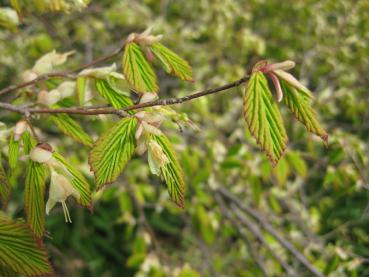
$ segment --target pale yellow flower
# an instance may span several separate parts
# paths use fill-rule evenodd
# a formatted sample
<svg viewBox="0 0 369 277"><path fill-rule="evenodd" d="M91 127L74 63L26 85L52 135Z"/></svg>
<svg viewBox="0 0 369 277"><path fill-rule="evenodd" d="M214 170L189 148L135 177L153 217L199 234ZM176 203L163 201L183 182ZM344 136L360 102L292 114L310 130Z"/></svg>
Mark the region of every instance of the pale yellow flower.
<svg viewBox="0 0 369 277"><path fill-rule="evenodd" d="M79 193L74 188L71 184L69 180L63 175L56 172L53 169L51 172L51 179L50 183L49 196L48 200L46 204L46 214L48 215L50 211L55 205L59 201L62 205L63 210L66 223L72 223L68 209L66 203L67 198L71 195L77 199L80 197Z"/></svg>

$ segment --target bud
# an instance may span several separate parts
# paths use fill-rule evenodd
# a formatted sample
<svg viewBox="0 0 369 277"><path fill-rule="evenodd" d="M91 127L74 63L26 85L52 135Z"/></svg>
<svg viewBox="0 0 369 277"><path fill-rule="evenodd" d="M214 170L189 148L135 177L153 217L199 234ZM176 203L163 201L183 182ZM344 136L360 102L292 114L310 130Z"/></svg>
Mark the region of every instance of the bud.
<svg viewBox="0 0 369 277"><path fill-rule="evenodd" d="M76 85L75 82L71 81L66 81L62 83L57 87L57 91L59 91L62 99L63 98L64 98L72 96L74 94Z"/></svg>
<svg viewBox="0 0 369 277"><path fill-rule="evenodd" d="M28 124L26 120L21 120L16 123L14 131L14 140L17 141L19 140L23 133L27 130Z"/></svg>
<svg viewBox="0 0 369 277"><path fill-rule="evenodd" d="M67 60L68 56L72 55L76 51L72 51L64 53L57 53L54 49L53 51L46 54L37 60L33 68L32 67L32 71L39 75L49 73L52 71L55 66L63 64Z"/></svg>
<svg viewBox="0 0 369 277"><path fill-rule="evenodd" d="M304 92L311 97L312 97L308 88L307 88L297 80L294 76L289 73L282 70L277 70L273 71L278 77L286 82L293 87Z"/></svg>
<svg viewBox="0 0 369 277"><path fill-rule="evenodd" d="M141 98L139 102L140 104L150 102L158 99L158 95L155 93L144 93Z"/></svg>
<svg viewBox="0 0 369 277"><path fill-rule="evenodd" d="M61 93L56 89L54 89L49 92L48 92L45 90L43 90L39 92L37 102L46 106L50 106L53 105L59 101L62 97L61 98Z"/></svg>
<svg viewBox="0 0 369 277"><path fill-rule="evenodd" d="M29 155L30 155L31 160L41 163L46 163L51 160L52 156L52 148L49 144L45 143L38 143L36 147L31 150Z"/></svg>
<svg viewBox="0 0 369 277"><path fill-rule="evenodd" d="M22 75L22 79L24 82L28 82L32 81L38 77L38 75L31 70L28 70L24 71Z"/></svg>
<svg viewBox="0 0 369 277"><path fill-rule="evenodd" d="M152 27L150 27L140 34L136 33L134 33L130 34L127 39L127 43L134 42L138 43L143 46L149 46L156 42L160 41L161 40L163 36L161 35L156 35L158 36L151 35Z"/></svg>
<svg viewBox="0 0 369 277"><path fill-rule="evenodd" d="M283 98L283 94L281 86L279 80L274 73L270 72L268 74L271 78L272 80L277 93L278 102L281 102Z"/></svg>
<svg viewBox="0 0 369 277"><path fill-rule="evenodd" d="M85 69L78 74L78 76L85 77L91 77L100 79L104 79L114 72L115 72L117 68L115 63L114 63L110 66L102 67Z"/></svg>
<svg viewBox="0 0 369 277"><path fill-rule="evenodd" d="M283 70L285 70L283 71L289 70L295 67L295 62L293 61L288 60L283 62L271 64L266 67L266 71Z"/></svg>

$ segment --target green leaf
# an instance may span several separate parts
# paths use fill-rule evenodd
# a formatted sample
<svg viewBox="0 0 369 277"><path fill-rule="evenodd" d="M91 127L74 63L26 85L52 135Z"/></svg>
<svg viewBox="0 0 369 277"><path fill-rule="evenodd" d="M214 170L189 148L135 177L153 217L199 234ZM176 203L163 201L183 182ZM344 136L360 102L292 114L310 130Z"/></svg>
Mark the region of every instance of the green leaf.
<svg viewBox="0 0 369 277"><path fill-rule="evenodd" d="M9 166L13 170L16 166L18 162L19 152L20 146L20 142L14 140L14 133L12 132L10 136L8 152L8 156Z"/></svg>
<svg viewBox="0 0 369 277"><path fill-rule="evenodd" d="M109 81L101 79L96 79L95 82L96 89L102 97L108 101L114 108L118 109L126 107L133 105L133 101L126 95L125 95L120 91L114 87L109 83ZM133 111L128 111L129 114L133 114L135 112Z"/></svg>
<svg viewBox="0 0 369 277"><path fill-rule="evenodd" d="M157 93L159 89L157 82L157 78L151 64L147 60L143 52L137 43L131 42L126 45L123 57L122 65L123 67L123 73L125 77L128 82L136 92L142 93L147 92L152 92Z"/></svg>
<svg viewBox="0 0 369 277"><path fill-rule="evenodd" d="M45 165L29 160L29 163L26 175L25 184L25 209L27 221L36 236L39 237L43 236L45 229L44 225L45 223L45 204L44 202L45 184L48 171Z"/></svg>
<svg viewBox="0 0 369 277"><path fill-rule="evenodd" d="M84 206L85 206L91 210L92 209L91 202L91 197L90 186L88 182L82 173L78 171L75 167L66 161L62 155L54 151L53 156L53 157L62 164L69 173L72 178L71 181L72 186L79 192L80 196L79 200L78 198L78 203Z"/></svg>
<svg viewBox="0 0 369 277"><path fill-rule="evenodd" d="M160 43L156 42L151 45L150 48L153 53L156 57L161 63L167 73L172 74L185 81L193 81L193 74L192 69L188 62L180 57L175 53Z"/></svg>
<svg viewBox="0 0 369 277"><path fill-rule="evenodd" d="M25 131L22 135L23 146L23 150L25 155L28 155L31 150L32 149L36 146L37 142L37 140L33 137L29 131Z"/></svg>
<svg viewBox="0 0 369 277"><path fill-rule="evenodd" d="M310 97L304 92L296 89L290 86L284 81L280 80L281 87L284 95L284 101L290 110L299 121L304 124L308 131L313 133L320 137L326 144L328 141L328 135L326 131L322 128L318 120L316 112L313 109L310 104Z"/></svg>
<svg viewBox="0 0 369 277"><path fill-rule="evenodd" d="M128 117L122 119L100 137L96 142L90 153L89 160L90 165L95 174L97 189L100 189L103 185L114 182L118 177L131 157L135 149L135 133L137 126L137 119L133 117Z"/></svg>
<svg viewBox="0 0 369 277"><path fill-rule="evenodd" d="M201 235L204 241L209 245L213 243L215 238L215 232L211 223L210 217L209 216L206 210L203 206L199 205L197 205L193 216L194 225Z"/></svg>
<svg viewBox="0 0 369 277"><path fill-rule="evenodd" d="M58 114L54 115L51 115L50 118L56 125L60 131L61 131L66 135L70 137L76 141L89 147L92 147L93 143L92 139L91 138L76 121L66 114Z"/></svg>
<svg viewBox="0 0 369 277"><path fill-rule="evenodd" d="M0 160L0 202L2 203L3 207L6 207L8 202L10 198L11 191L11 187L9 183L8 179L2 164L1 159Z"/></svg>
<svg viewBox="0 0 369 277"><path fill-rule="evenodd" d="M11 220L2 215L0 218L0 273L5 273L0 276L17 276L14 272L24 275L31 276L38 276L53 273L53 269L48 261L47 253L44 247L39 245L28 226L25 224Z"/></svg>
<svg viewBox="0 0 369 277"><path fill-rule="evenodd" d="M5 277L19 277L20 275L16 272L7 267L1 266L0 264L0 276Z"/></svg>
<svg viewBox="0 0 369 277"><path fill-rule="evenodd" d="M179 163L174 150L168 138L164 135L151 135L151 138L157 142L160 146L167 157L169 162L160 168L161 174L165 181L167 185L168 191L171 198L179 207L184 208L184 198L185 184L184 180L183 171Z"/></svg>
<svg viewBox="0 0 369 277"><path fill-rule="evenodd" d="M307 166L305 162L301 156L301 154L300 152L292 151L288 151L287 155L286 153L286 158L289 164L293 169L296 173L302 177L306 177L308 171Z"/></svg>
<svg viewBox="0 0 369 277"><path fill-rule="evenodd" d="M77 92L76 96L77 98L77 102L80 104L78 105L83 105L85 100L85 92L86 88L87 78L83 77L78 77L76 82L77 88Z"/></svg>
<svg viewBox="0 0 369 277"><path fill-rule="evenodd" d="M248 82L244 98L244 117L248 125L249 130L258 143L266 153L274 167L276 165L283 154L285 150L288 140L279 109L268 87L266 78L264 76L261 72L253 73Z"/></svg>

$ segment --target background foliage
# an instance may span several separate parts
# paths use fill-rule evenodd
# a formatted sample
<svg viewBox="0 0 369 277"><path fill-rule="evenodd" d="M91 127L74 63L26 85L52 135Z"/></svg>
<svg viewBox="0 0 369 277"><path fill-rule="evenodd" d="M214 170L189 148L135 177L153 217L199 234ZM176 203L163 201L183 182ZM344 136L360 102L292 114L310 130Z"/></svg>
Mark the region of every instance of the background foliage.
<svg viewBox="0 0 369 277"><path fill-rule="evenodd" d="M199 99L176 107L178 111L186 112L201 130L197 131L186 128L180 133L174 124L166 125L166 134L174 144L184 169L187 187L184 211L171 202L159 178L150 176L147 161L135 155L118 181L93 196L94 214L70 202L73 224L66 224L59 206L46 219L47 236L45 244L56 271L62 276L128 276L255 276L262 275L244 238L257 250L268 273L275 276L283 276L283 269L272 253L284 258L299 274L310 276L304 267L266 231L258 231L270 249L256 239L250 228L242 228L239 223L228 220L224 208L211 189L220 186L227 188L246 205L258 211L326 276L365 276L369 274L367 266L369 255L368 214L366 208L368 203L369 173L368 149L369 125L368 97L369 39L368 1L307 0L293 1L192 0L182 1L161 0L125 1L102 0L92 2L86 9L65 13L31 10L20 26L0 30L0 88L19 82L21 73L31 67L40 56L55 49L59 52L76 51L76 55L63 67L72 68L118 48L129 33L141 31L152 25L156 33L164 34L164 43L191 62L194 71L195 83L184 83L167 76L163 70L159 71L160 96L179 96L209 86L216 86L238 79L259 60L265 58L275 61L290 59L298 64L294 73L313 91L316 99L313 105L330 136L329 148L309 133L284 109L282 114L290 141L285 156L274 169L246 130L242 114L242 89ZM60 133L53 122L42 115L36 126L42 130L43 138L52 144L82 171L93 186L93 177L87 164L88 150ZM12 172L11 185L14 189L6 212L13 217L23 217L24 171ZM115 123L112 116L76 117L94 139ZM0 111L1 121L10 127L19 119L18 115ZM4 143L1 150L5 156L7 151ZM9 5L8 1L0 1L1 6Z"/></svg>

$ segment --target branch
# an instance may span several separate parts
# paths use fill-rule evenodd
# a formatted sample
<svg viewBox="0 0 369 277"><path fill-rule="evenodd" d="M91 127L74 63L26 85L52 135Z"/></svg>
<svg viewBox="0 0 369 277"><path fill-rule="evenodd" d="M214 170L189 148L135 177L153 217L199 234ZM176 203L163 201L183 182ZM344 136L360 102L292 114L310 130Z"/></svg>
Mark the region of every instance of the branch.
<svg viewBox="0 0 369 277"><path fill-rule="evenodd" d="M269 276L269 275L265 266L264 267L264 262L262 258L257 250L245 233L243 232L238 220L235 220L235 219L232 215L231 211L227 208L223 200L219 194L215 194L214 197L216 201L217 202L221 212L231 223L236 229L241 237L245 242L250 254L250 255L256 263L262 273L263 276Z"/></svg>
<svg viewBox="0 0 369 277"><path fill-rule="evenodd" d="M41 82L54 78L70 78L74 79L76 77L72 74L74 73L103 62L113 58L114 57L118 55L124 51L125 44L124 42L123 46L109 54L105 56L96 59L90 62L91 63L84 64L72 70L65 72L59 72L49 73L41 75L34 79L33 80L16 85L11 85L1 90L0 91L0 96L1 96L10 92L18 90L38 83Z"/></svg>
<svg viewBox="0 0 369 277"><path fill-rule="evenodd" d="M302 264L313 274L316 276L323 277L322 273L317 270L307 259L304 255L299 252L290 242L283 237L279 235L279 234L269 222L264 218L262 214L251 208L245 205L236 197L230 193L227 189L223 187L219 187L218 192L224 197L235 204L238 208L251 216L255 220L268 232L286 249Z"/></svg>
<svg viewBox="0 0 369 277"><path fill-rule="evenodd" d="M250 78L247 74L246 76L228 84L219 87L207 89L182 97L178 98L174 98L160 99L152 101L134 105L126 107L122 109L108 108L99 108L93 109L86 107L60 108L55 109L45 108L34 108L20 107L5 103L0 102L0 108L23 114L53 114L62 113L71 114L88 115L111 114L115 114L121 116L125 116L126 111L141 109L149 107L160 106L172 105L179 104L185 102L208 95L213 94L233 88L239 86L244 83Z"/></svg>

